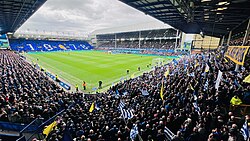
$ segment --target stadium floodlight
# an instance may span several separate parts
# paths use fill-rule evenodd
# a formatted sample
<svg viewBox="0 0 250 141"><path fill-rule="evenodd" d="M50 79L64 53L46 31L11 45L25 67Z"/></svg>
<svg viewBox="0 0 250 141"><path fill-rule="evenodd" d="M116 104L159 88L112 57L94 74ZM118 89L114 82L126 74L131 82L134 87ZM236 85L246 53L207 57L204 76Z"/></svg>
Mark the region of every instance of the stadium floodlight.
<svg viewBox="0 0 250 141"><path fill-rule="evenodd" d="M210 17L208 16L204 16L205 19L208 19Z"/></svg>
<svg viewBox="0 0 250 141"><path fill-rule="evenodd" d="M213 0L211 0L201 0L201 2L209 2Z"/></svg>
<svg viewBox="0 0 250 141"><path fill-rule="evenodd" d="M229 5L230 3L226 1L222 2L220 2L216 5Z"/></svg>
<svg viewBox="0 0 250 141"><path fill-rule="evenodd" d="M200 34L203 39L204 37L204 35L202 31L200 31Z"/></svg>

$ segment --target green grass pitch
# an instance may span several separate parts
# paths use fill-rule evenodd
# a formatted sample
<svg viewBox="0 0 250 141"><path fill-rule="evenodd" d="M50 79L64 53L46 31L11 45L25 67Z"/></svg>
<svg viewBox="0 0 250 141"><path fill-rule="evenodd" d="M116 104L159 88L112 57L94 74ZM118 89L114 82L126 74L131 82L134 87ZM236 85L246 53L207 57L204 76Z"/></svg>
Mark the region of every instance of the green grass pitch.
<svg viewBox="0 0 250 141"><path fill-rule="evenodd" d="M28 53L26 56L29 61L33 61L37 63L48 71L55 75L56 73L59 77L59 79L63 79L66 83L70 84L73 91L75 90L75 84L79 84L78 85L81 91L83 91L82 84L83 81L86 81L87 87L86 93L92 92L92 88L98 87L98 82L100 79L103 83L103 90L107 89L113 84L118 82L122 79L120 78L129 79L133 73L136 77L144 72L151 70L151 65L148 69L147 65L152 63L153 58L159 58L159 56L151 56L131 54L108 54L104 52L96 51L73 51L71 52L46 52ZM126 70L129 69L131 73L127 75ZM140 65L141 71L137 70ZM170 58L164 57L166 61Z"/></svg>

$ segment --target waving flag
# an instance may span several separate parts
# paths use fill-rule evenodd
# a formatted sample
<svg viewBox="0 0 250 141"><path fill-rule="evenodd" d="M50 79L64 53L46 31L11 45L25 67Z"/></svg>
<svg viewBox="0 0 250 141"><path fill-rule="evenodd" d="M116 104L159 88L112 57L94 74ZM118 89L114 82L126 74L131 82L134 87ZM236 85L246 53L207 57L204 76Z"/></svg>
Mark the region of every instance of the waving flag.
<svg viewBox="0 0 250 141"><path fill-rule="evenodd" d="M248 75L243 81L243 82L248 83L250 83L250 75Z"/></svg>
<svg viewBox="0 0 250 141"><path fill-rule="evenodd" d="M166 139L170 141L171 139L172 141L175 136L173 132L171 131L166 127L164 128L164 132Z"/></svg>
<svg viewBox="0 0 250 141"><path fill-rule="evenodd" d="M218 91L219 86L222 76L222 72L219 70L216 82L215 87Z"/></svg>
<svg viewBox="0 0 250 141"><path fill-rule="evenodd" d="M100 110L100 108L98 104L96 103L94 107L95 107L96 110Z"/></svg>
<svg viewBox="0 0 250 141"><path fill-rule="evenodd" d="M119 109L123 109L125 107L125 103L122 101L121 100L118 106Z"/></svg>
<svg viewBox="0 0 250 141"><path fill-rule="evenodd" d="M133 118L134 115L132 110L128 110L121 108L120 108L122 115L123 118L125 119L129 119Z"/></svg>
<svg viewBox="0 0 250 141"><path fill-rule="evenodd" d="M241 132L244 138L244 140L248 141L247 140L249 139L249 132L247 120L246 119L245 124L244 122L242 129L241 127Z"/></svg>
<svg viewBox="0 0 250 141"><path fill-rule="evenodd" d="M57 122L55 121L49 125L43 130L43 134L47 135L46 136L46 138L49 134L54 128L55 127L57 126Z"/></svg>
<svg viewBox="0 0 250 141"><path fill-rule="evenodd" d="M208 89L208 84L209 86L208 82L208 78L205 83L203 91L207 91Z"/></svg>
<svg viewBox="0 0 250 141"><path fill-rule="evenodd" d="M89 108L89 112L93 112L93 111L95 108L95 104L94 101L91 105L90 110Z"/></svg>
<svg viewBox="0 0 250 141"><path fill-rule="evenodd" d="M197 103L198 102L194 102L193 105L195 109L195 111L199 113L200 112L200 108Z"/></svg>
<svg viewBox="0 0 250 141"><path fill-rule="evenodd" d="M163 87L164 83L162 78L162 83L160 91L160 96L162 100L164 100L163 96L164 86Z"/></svg>
<svg viewBox="0 0 250 141"><path fill-rule="evenodd" d="M138 133L138 128L136 124L134 125L133 126L130 132L130 136L131 140L135 140L137 135L138 135L139 131Z"/></svg>

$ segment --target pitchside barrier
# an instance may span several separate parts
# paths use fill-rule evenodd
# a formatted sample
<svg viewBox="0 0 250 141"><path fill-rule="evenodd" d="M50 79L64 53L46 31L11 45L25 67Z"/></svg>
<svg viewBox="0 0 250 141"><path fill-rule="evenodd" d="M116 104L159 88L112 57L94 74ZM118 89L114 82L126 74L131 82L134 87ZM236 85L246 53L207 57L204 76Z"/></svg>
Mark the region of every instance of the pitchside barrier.
<svg viewBox="0 0 250 141"><path fill-rule="evenodd" d="M57 82L58 81L59 85L63 87L64 89L69 90L71 89L70 85L65 83L66 82L61 81L61 80L57 80L56 76L55 76L52 74L48 72L45 72L45 74L53 80Z"/></svg>

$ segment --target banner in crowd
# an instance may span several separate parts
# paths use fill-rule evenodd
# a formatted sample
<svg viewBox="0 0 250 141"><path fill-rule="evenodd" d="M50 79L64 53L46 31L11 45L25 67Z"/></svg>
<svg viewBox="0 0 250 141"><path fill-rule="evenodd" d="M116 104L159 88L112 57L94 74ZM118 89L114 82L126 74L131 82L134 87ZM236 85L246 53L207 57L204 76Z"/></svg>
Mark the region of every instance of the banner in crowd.
<svg viewBox="0 0 250 141"><path fill-rule="evenodd" d="M61 86L67 90L70 90L71 88L69 85L61 81L59 83L60 87ZM55 76L48 72L46 72L44 73L52 79L56 81L56 76Z"/></svg>
<svg viewBox="0 0 250 141"><path fill-rule="evenodd" d="M225 56L232 60L234 62L239 65L243 65L244 63L245 57L248 51L249 47L250 46L229 46L226 53L225 52Z"/></svg>

